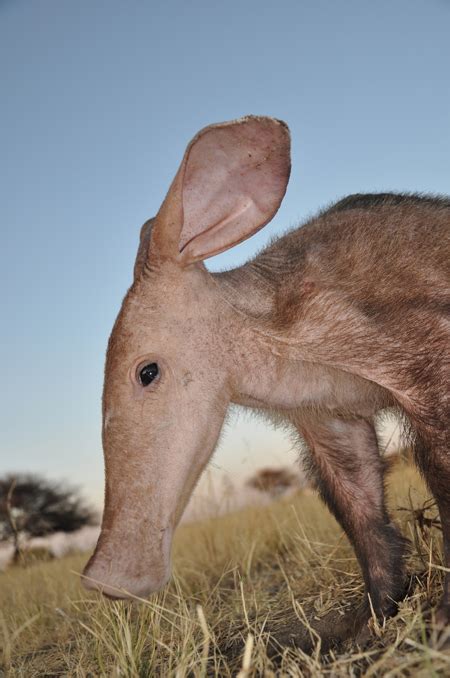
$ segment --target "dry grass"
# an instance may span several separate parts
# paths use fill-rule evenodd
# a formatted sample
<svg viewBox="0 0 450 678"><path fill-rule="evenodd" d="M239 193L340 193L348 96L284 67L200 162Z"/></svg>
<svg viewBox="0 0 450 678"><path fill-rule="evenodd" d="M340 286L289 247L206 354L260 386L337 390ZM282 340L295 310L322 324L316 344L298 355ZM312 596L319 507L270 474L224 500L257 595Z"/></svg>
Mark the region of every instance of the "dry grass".
<svg viewBox="0 0 450 678"><path fill-rule="evenodd" d="M443 584L440 531L420 518L427 494L420 480L410 466L402 461L393 473L390 482L393 512L414 545L407 566L416 573L411 594L401 605L398 616L375 628L370 643L360 650L353 642L324 656L320 654L320 639L316 638L312 655L289 649L276 664L267 655L268 634L295 624L308 630L310 621L331 613L342 614L356 606L364 589L351 548L335 523L316 496L304 494L264 508L252 509L181 528L177 534L174 557L175 569L173 581L163 593L148 600L130 603L106 601L81 589L76 572L80 572L87 556L73 556L24 568L11 568L0 576L0 638L4 673L13 676L143 676L237 676L241 678L253 676L450 676L450 652L443 649L443 642L425 622L423 613L437 602ZM434 516L432 507L424 517Z"/></svg>

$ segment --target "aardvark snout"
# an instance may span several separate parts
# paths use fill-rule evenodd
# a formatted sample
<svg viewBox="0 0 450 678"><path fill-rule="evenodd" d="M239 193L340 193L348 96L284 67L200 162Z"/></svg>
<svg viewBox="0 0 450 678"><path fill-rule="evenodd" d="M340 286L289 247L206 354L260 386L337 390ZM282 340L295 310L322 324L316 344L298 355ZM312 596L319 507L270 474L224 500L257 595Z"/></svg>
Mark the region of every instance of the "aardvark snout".
<svg viewBox="0 0 450 678"><path fill-rule="evenodd" d="M170 569L168 566L164 574L159 573L155 576L151 572L137 576L133 576L130 572L117 573L103 567L89 564L85 569L82 578L83 586L89 590L96 590L109 598L118 599L124 599L136 597L141 598L145 598L164 587L170 576Z"/></svg>
<svg viewBox="0 0 450 678"><path fill-rule="evenodd" d="M121 599L136 597L146 597L164 587L170 576L170 564L162 562L158 564L154 563L137 568L131 566L127 568L118 570L111 562L103 562L95 556L88 563L83 574L82 581L85 588L89 590L96 590L110 598Z"/></svg>
<svg viewBox="0 0 450 678"><path fill-rule="evenodd" d="M170 550L172 538L171 531L165 530L162 538L157 541L150 540L144 548L135 544L124 538L118 541L110 539L101 533L96 550L85 567L82 579L84 587L90 590L97 590L108 597L121 599L134 597L146 597L150 594L158 591L165 586L170 576L171 565L170 560Z"/></svg>

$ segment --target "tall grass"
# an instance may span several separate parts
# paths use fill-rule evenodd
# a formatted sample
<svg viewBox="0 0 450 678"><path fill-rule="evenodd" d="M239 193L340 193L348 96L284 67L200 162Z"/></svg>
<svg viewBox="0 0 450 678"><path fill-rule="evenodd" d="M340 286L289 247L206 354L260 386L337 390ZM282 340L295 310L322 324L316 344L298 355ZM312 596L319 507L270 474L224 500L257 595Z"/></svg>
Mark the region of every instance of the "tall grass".
<svg viewBox="0 0 450 678"><path fill-rule="evenodd" d="M352 642L323 656L320 639L309 624L318 619L342 615L356 607L364 590L353 552L338 526L316 496L304 493L263 508L247 510L179 528L174 545L174 577L165 591L147 600L111 602L82 590L78 577L87 555L76 555L24 568L11 568L0 576L0 635L3 672L12 676L109 676L137 677L272 676L450 676L450 653L445 648L445 638L434 632L426 617L440 595L443 577L440 531L421 519L427 492L412 467L402 462L394 471L389 484L393 514L413 544L407 567L415 574L413 588L394 619L373 626L372 637L362 649ZM314 650L308 654L293 648L286 649L277 660L270 659L269 640L292 624L312 635ZM433 517L433 506L424 517Z"/></svg>

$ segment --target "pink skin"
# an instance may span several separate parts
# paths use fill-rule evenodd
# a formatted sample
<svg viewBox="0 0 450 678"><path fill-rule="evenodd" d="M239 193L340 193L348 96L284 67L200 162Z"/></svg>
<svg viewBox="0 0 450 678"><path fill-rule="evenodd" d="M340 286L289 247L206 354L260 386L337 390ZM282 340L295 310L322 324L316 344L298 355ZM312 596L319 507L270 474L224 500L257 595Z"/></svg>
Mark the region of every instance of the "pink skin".
<svg viewBox="0 0 450 678"><path fill-rule="evenodd" d="M177 175L157 217L143 230L135 270L135 280L125 299L110 339L105 371L103 440L106 471L105 511L98 546L85 571L87 587L100 588L106 595L122 597L121 589L142 596L161 588L169 578L172 535L196 482L214 450L228 406L235 390L236 366L231 349L233 334L241 330L231 310L214 285L201 260L237 243L263 226L276 212L286 189L290 168L288 130L282 122L263 118L247 118L236 123L213 126L202 131L189 146ZM145 389L138 381L137 368L150 362L158 363L160 376Z"/></svg>
<svg viewBox="0 0 450 678"><path fill-rule="evenodd" d="M110 339L106 361L103 406L103 441L106 475L105 508L100 539L85 571L84 584L113 597L144 596L163 587L169 578L172 536L196 483L214 451L230 401L265 411L272 421L290 424L309 445L309 465L322 495L354 545L372 603L380 616L391 614L402 594L404 541L387 516L373 417L382 409L394 406L408 416L417 440L417 459L438 503L444 528L446 566L450 568L450 505L447 489L450 484L448 382L448 353L449 245L450 201L408 196L350 196L298 229L286 234L245 266L228 272L210 275L202 261L251 236L274 216L283 198L290 174L290 137L285 123L269 118L253 116L203 129L190 144L158 215L143 226L132 285L125 298ZM450 585L448 578L438 617L441 624L449 623ZM139 379L143 366L157 363L159 375L145 387ZM368 606L363 606L357 620L366 621Z"/></svg>

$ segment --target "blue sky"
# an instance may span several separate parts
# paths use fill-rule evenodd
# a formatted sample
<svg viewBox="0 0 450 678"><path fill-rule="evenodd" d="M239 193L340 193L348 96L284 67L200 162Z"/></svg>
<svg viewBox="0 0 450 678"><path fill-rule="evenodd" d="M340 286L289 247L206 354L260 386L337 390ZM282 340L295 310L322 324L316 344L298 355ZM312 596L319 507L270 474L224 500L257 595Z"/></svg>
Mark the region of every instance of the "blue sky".
<svg viewBox="0 0 450 678"><path fill-rule="evenodd" d="M2 103L0 110L0 199L2 302L2 369L0 470L34 470L83 484L91 497L101 496L103 477L100 437L100 403L105 346L113 322L130 281L140 225L157 211L190 137L204 125L250 113L273 115L289 122L293 138L293 170L286 198L275 220L254 238L209 262L212 269L237 266L279 232L335 198L357 191L400 190L450 192L450 0L303 0L226 2L122 0L0 0L0 62ZM277 453L284 445L252 422L243 421L229 428L216 461L233 474L250 447L256 454L269 444Z"/></svg>

